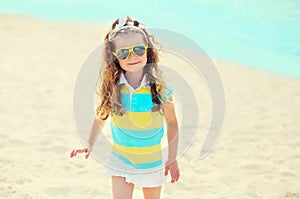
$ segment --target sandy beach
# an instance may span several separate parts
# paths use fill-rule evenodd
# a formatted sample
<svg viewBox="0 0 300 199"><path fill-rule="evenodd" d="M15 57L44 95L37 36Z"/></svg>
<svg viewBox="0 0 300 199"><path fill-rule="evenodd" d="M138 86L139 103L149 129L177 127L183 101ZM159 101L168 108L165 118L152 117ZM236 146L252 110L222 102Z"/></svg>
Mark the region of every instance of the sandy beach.
<svg viewBox="0 0 300 199"><path fill-rule="evenodd" d="M108 27L98 24L89 24L52 21L23 16L0 14L0 78L0 122L0 199L81 199L112 198L110 178L106 174L106 167L93 158L86 159L82 156L70 159L69 154L75 148L83 147L78 136L73 116L73 90L80 67L89 54L101 42ZM162 198L221 199L300 199L300 133L300 79L295 79L256 70L252 68L220 60L213 59L222 79L226 96L226 116L222 134L214 150L204 159L199 159L200 150L205 134L206 124L200 129L192 145L180 158L181 178L177 184L167 183L162 190ZM139 187L134 192L134 199L142 198L142 191ZM203 117L209 119L209 109L204 109ZM203 99L210 103L206 94ZM184 130L179 133L184 136Z"/></svg>

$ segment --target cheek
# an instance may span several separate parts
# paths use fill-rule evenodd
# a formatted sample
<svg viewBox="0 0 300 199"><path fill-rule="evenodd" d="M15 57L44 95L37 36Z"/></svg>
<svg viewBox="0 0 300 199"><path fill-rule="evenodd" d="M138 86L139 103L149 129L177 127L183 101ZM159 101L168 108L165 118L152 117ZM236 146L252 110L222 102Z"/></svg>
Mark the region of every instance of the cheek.
<svg viewBox="0 0 300 199"><path fill-rule="evenodd" d="M120 65L122 69L125 69L126 65L126 60L118 60Z"/></svg>
<svg viewBox="0 0 300 199"><path fill-rule="evenodd" d="M147 54L145 54L145 55L141 57L142 62L145 64L147 63Z"/></svg>
<svg viewBox="0 0 300 199"><path fill-rule="evenodd" d="M126 59L124 60L118 60L119 63L122 69L126 69L127 65L127 61L129 60ZM147 62L147 55L146 54L141 57L139 57L139 59L141 62L141 64L145 65Z"/></svg>

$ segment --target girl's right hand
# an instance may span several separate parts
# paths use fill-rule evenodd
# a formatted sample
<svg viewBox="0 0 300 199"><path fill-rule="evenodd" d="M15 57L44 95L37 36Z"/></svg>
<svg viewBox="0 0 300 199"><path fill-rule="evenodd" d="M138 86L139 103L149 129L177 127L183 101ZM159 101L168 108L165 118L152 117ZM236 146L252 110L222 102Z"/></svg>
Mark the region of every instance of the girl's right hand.
<svg viewBox="0 0 300 199"><path fill-rule="evenodd" d="M85 149L75 149L71 152L70 157L71 158L77 155L78 154L83 153L87 153L87 148L83 148Z"/></svg>
<svg viewBox="0 0 300 199"><path fill-rule="evenodd" d="M85 158L87 159L91 153L93 148L93 144L92 146L89 142L88 145L86 149L86 153Z"/></svg>
<svg viewBox="0 0 300 199"><path fill-rule="evenodd" d="M77 155L78 154L82 153L86 153L85 158L87 159L91 153L93 148L93 146L89 144L88 145L86 148L82 149L75 149L71 152L70 157L71 158Z"/></svg>
<svg viewBox="0 0 300 199"><path fill-rule="evenodd" d="M91 153L91 151L93 150L89 149L89 147L84 149L86 149L86 152L85 159L87 159Z"/></svg>

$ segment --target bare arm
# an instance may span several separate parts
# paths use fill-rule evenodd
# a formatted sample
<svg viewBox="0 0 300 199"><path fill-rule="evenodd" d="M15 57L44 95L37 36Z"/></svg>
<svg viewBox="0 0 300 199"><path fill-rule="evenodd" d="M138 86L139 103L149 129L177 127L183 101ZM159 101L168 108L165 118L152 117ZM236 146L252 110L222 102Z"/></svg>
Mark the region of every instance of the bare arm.
<svg viewBox="0 0 300 199"><path fill-rule="evenodd" d="M105 125L106 120L97 120L95 117L94 119L91 130L89 136L88 141L87 139L88 145L86 149L85 148L86 152L85 158L87 159L89 156L95 143L98 136L104 127Z"/></svg>
<svg viewBox="0 0 300 199"><path fill-rule="evenodd" d="M164 112L167 125L167 129L168 145L168 152L169 150L168 159L171 160L176 160L178 144L178 128L177 117L176 119L174 104L172 103L167 103L163 105Z"/></svg>
<svg viewBox="0 0 300 199"><path fill-rule="evenodd" d="M89 144L93 146L95 143L98 136L104 127L105 126L105 122L107 121L103 120L97 120L95 117L94 119L91 130L89 135L88 142Z"/></svg>
<svg viewBox="0 0 300 199"><path fill-rule="evenodd" d="M178 181L180 174L180 173L176 159L178 147L178 126L177 119L176 117L174 104L173 103L171 98L170 101L164 104L163 107L164 112L167 125L168 148L168 159L166 163L165 175L167 175L169 170L170 171L172 179L171 181L172 183Z"/></svg>

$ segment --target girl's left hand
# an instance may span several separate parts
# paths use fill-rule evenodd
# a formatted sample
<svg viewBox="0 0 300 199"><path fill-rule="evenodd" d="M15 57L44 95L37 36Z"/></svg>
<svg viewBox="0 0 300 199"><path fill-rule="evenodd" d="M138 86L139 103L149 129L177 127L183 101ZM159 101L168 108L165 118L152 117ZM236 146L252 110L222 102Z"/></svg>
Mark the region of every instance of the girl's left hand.
<svg viewBox="0 0 300 199"><path fill-rule="evenodd" d="M173 183L179 180L180 175L180 171L177 163L177 160L172 160L174 161L168 160L167 162L166 160L165 172L165 176L169 175L168 174L169 171L171 175L172 180L171 178L171 183Z"/></svg>

